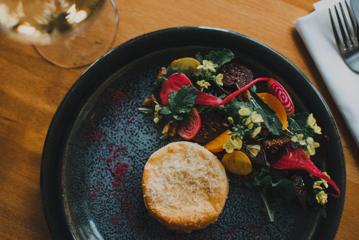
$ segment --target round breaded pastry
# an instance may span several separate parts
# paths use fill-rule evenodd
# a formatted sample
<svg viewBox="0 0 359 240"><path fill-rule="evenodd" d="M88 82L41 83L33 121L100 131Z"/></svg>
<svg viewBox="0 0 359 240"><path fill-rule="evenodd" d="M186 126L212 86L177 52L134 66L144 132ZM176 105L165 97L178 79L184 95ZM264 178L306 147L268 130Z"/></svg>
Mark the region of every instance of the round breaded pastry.
<svg viewBox="0 0 359 240"><path fill-rule="evenodd" d="M216 156L203 147L195 143L181 141L168 144L152 154L145 165L142 181L142 185L145 205L150 213L162 223L170 229L187 232L197 229L205 228L210 224L215 222L222 211L226 201L229 189L227 176L223 166Z"/></svg>

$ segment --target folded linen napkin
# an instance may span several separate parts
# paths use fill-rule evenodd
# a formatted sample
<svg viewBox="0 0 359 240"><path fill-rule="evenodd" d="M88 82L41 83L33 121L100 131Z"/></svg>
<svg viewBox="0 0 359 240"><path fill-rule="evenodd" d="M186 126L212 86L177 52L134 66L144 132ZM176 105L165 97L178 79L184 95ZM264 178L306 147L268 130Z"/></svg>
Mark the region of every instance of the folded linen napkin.
<svg viewBox="0 0 359 240"><path fill-rule="evenodd" d="M329 7L333 7L337 0L324 0L314 4L314 12L295 21L295 26L303 40L315 63L326 85L343 116L346 122L353 134L357 145L359 146L359 75L350 70L341 58L336 45L330 22L328 11Z"/></svg>

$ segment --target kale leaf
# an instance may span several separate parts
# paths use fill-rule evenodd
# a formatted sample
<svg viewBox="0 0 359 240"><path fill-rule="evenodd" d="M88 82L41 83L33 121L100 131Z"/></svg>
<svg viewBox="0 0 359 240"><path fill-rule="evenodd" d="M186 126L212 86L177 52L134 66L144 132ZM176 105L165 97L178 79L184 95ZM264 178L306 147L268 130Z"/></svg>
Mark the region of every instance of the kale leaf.
<svg viewBox="0 0 359 240"><path fill-rule="evenodd" d="M204 59L209 60L218 65L218 68L222 67L225 64L233 60L235 56L233 52L231 50L227 49L224 49L220 50L214 50L210 51L207 55L204 56Z"/></svg>
<svg viewBox="0 0 359 240"><path fill-rule="evenodd" d="M162 108L160 113L164 115L168 115L173 114L173 118L176 120L182 120L186 114L190 113L195 104L197 93L196 89L190 86L184 86L177 92L176 93L172 92L169 96L169 108Z"/></svg>
<svg viewBox="0 0 359 240"><path fill-rule="evenodd" d="M309 113L305 112L304 113L300 113L288 118L288 127L289 131L296 134L301 133L308 135L308 134L310 135L306 126L307 126L307 123L306 123Z"/></svg>
<svg viewBox="0 0 359 240"><path fill-rule="evenodd" d="M251 106L251 108L261 114L263 118L265 126L271 134L278 136L282 133L282 126L275 114L268 106L269 105L265 104L255 93L250 95L252 96L249 98L249 102Z"/></svg>
<svg viewBox="0 0 359 240"><path fill-rule="evenodd" d="M277 199L278 196L280 196L284 199L291 199L295 197L295 189L294 185L292 181L280 175L273 173L267 168L262 168L253 178L251 182L247 184L250 188L258 190L261 197L263 201L269 218L271 222L274 222L274 211L271 207L271 203L273 202L273 199Z"/></svg>

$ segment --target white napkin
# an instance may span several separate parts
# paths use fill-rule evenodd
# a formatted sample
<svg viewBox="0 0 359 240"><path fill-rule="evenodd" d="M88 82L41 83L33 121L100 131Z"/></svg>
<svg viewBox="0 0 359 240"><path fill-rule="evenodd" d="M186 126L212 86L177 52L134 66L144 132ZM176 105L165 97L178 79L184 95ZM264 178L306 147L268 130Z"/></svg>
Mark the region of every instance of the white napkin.
<svg viewBox="0 0 359 240"><path fill-rule="evenodd" d="M352 132L358 146L359 146L359 75L351 71L341 58L336 45L330 22L328 8L333 6L338 0L324 0L314 4L315 11L308 15L300 18L295 23L296 28L303 40L315 63L326 85L343 116L347 124Z"/></svg>

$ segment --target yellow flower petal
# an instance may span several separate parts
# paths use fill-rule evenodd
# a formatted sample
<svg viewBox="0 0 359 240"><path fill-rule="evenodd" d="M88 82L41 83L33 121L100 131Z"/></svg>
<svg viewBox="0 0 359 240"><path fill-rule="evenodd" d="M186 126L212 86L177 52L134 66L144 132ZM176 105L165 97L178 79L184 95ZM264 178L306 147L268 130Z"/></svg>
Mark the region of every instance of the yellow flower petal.
<svg viewBox="0 0 359 240"><path fill-rule="evenodd" d="M230 140L228 141L223 145L223 149L228 153L232 153L234 150L234 148L231 141Z"/></svg>
<svg viewBox="0 0 359 240"><path fill-rule="evenodd" d="M321 205L325 205L328 201L328 195L323 191L321 191L316 194L316 199L318 203L319 204Z"/></svg>
<svg viewBox="0 0 359 240"><path fill-rule="evenodd" d="M253 138L257 137L257 136L261 131L262 128L259 126L260 127L256 127L252 133L251 136Z"/></svg>
<svg viewBox="0 0 359 240"><path fill-rule="evenodd" d="M202 63L202 65L200 65L196 68L199 70L204 69L202 70L207 70L211 72L216 72L216 68L218 65L213 63L212 61L207 60L203 60Z"/></svg>
<svg viewBox="0 0 359 240"><path fill-rule="evenodd" d="M256 123L260 123L264 122L262 115L258 113L255 111L253 111L250 116L252 122Z"/></svg>
<svg viewBox="0 0 359 240"><path fill-rule="evenodd" d="M230 140L232 145L234 149L239 150L242 148L242 144L243 144L242 140L238 137L234 139L232 139Z"/></svg>
<svg viewBox="0 0 359 240"><path fill-rule="evenodd" d="M248 117L245 122L246 127L247 126L251 123L252 123L252 121L250 117Z"/></svg>
<svg viewBox="0 0 359 240"><path fill-rule="evenodd" d="M312 128L313 128L316 123L316 119L314 117L312 113L308 115L307 121L307 125Z"/></svg>
<svg viewBox="0 0 359 240"><path fill-rule="evenodd" d="M203 89L207 89L212 85L210 83L204 80L200 80L196 82L198 86L199 86Z"/></svg>
<svg viewBox="0 0 359 240"><path fill-rule="evenodd" d="M220 86L223 86L223 80L222 82L223 78L223 74L220 73L216 75L215 80L216 84Z"/></svg>
<svg viewBox="0 0 359 240"><path fill-rule="evenodd" d="M260 145L247 145L247 149L252 157L256 157L260 151L261 149Z"/></svg>
<svg viewBox="0 0 359 240"><path fill-rule="evenodd" d="M238 109L238 114L242 117L246 117L250 115L251 114L251 110L249 108L245 107L241 107L239 111Z"/></svg>
<svg viewBox="0 0 359 240"><path fill-rule="evenodd" d="M232 117L228 117L227 120L229 124L233 124L234 123L234 119Z"/></svg>

